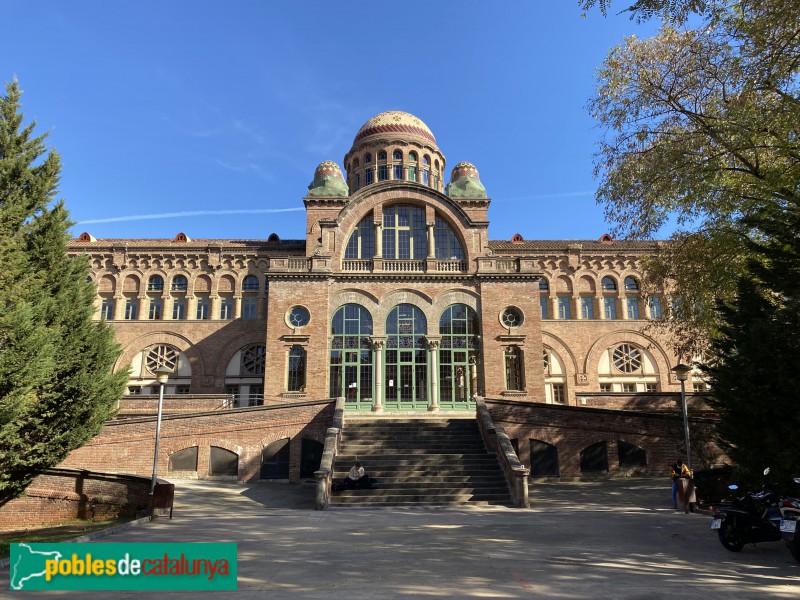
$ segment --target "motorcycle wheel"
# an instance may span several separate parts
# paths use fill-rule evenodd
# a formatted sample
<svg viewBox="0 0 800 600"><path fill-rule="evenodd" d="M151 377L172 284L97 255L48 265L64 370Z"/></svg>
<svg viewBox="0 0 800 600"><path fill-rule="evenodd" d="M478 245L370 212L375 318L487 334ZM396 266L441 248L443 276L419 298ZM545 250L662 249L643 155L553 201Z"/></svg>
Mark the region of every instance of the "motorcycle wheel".
<svg viewBox="0 0 800 600"><path fill-rule="evenodd" d="M728 550L732 552L737 552L741 551L745 544L745 543L736 527L735 522L726 520L722 523L718 533L719 539L722 545Z"/></svg>

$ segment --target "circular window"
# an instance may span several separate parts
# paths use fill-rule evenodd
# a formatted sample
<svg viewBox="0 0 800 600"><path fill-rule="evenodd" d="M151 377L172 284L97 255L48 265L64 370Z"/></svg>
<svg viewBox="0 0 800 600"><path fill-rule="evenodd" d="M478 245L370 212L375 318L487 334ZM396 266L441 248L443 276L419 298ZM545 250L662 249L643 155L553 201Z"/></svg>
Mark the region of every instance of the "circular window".
<svg viewBox="0 0 800 600"><path fill-rule="evenodd" d="M520 310L514 307L508 307L501 313L501 321L503 325L509 328L522 326L521 325L523 321L523 316Z"/></svg>
<svg viewBox="0 0 800 600"><path fill-rule="evenodd" d="M303 327L308 324L310 317L309 311L304 306L294 306L287 315L287 321L290 326L296 328Z"/></svg>
<svg viewBox="0 0 800 600"><path fill-rule="evenodd" d="M261 345L253 346L246 349L242 357L242 364L243 374L248 375L263 375L265 371L265 346Z"/></svg>
<svg viewBox="0 0 800 600"><path fill-rule="evenodd" d="M641 368L642 362L642 354L640 350L629 344L621 344L613 350L612 359L615 368L624 373L629 373L637 371Z"/></svg>
<svg viewBox="0 0 800 600"><path fill-rule="evenodd" d="M147 353L145 357L145 363L147 370L151 373L155 373L158 368L163 367L170 369L174 372L177 368L178 358L179 353L174 347L166 345L159 345L151 348Z"/></svg>

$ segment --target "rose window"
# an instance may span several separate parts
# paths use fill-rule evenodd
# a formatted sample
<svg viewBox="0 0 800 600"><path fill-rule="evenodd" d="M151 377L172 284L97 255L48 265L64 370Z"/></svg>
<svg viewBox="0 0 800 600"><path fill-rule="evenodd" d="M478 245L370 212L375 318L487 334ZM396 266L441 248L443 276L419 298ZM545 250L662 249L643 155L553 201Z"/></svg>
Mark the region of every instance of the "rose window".
<svg viewBox="0 0 800 600"><path fill-rule="evenodd" d="M509 328L515 327L519 327L522 323L523 319L522 313L517 309L513 307L507 307L503 312L501 316L501 321L503 325Z"/></svg>
<svg viewBox="0 0 800 600"><path fill-rule="evenodd" d="M159 345L151 348L147 353L145 359L145 364L148 371L154 374L158 368L163 367L172 370L173 372L177 369L178 357L179 353L174 347L166 345Z"/></svg>
<svg viewBox="0 0 800 600"><path fill-rule="evenodd" d="M310 315L307 309L301 306L294 306L291 310L288 316L289 324L293 327L297 328L305 326L310 321Z"/></svg>
<svg viewBox="0 0 800 600"><path fill-rule="evenodd" d="M252 346L246 349L242 358L242 366L245 374L260 375L264 374L265 370L265 346L261 345L257 346Z"/></svg>
<svg viewBox="0 0 800 600"><path fill-rule="evenodd" d="M624 373L631 373L640 370L642 365L642 354L640 350L634 346L629 344L622 344L613 350L612 361L616 369Z"/></svg>

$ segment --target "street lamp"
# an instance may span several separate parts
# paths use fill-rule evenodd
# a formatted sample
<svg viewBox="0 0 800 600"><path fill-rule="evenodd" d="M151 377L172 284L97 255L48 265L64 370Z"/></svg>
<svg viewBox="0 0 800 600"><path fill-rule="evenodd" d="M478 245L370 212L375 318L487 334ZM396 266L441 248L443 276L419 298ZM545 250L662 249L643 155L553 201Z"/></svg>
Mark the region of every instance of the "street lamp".
<svg viewBox="0 0 800 600"><path fill-rule="evenodd" d="M157 467L160 436L164 391L164 389L169 377L174 371L162 365L155 370L156 378L160 386L157 419L154 456L152 476L151 487L151 497L154 493L157 476Z"/></svg>
<svg viewBox="0 0 800 600"><path fill-rule="evenodd" d="M680 381L681 387L681 404L684 428L685 441L687 457L687 466L690 472L692 471L691 453L688 418L685 388L685 383L692 368L682 363L680 363L671 369L675 374L676 378Z"/></svg>

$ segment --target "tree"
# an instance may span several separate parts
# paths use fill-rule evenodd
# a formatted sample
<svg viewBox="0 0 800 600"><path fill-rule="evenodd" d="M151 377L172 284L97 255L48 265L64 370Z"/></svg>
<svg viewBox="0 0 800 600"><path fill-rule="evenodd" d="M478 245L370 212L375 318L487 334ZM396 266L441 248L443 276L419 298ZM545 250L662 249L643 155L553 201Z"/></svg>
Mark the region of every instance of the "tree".
<svg viewBox="0 0 800 600"><path fill-rule="evenodd" d="M595 159L596 173L600 180L597 196L618 235L633 238L653 238L662 226L675 221L679 229L645 267L644 292L666 289L681 297L680 310L670 314L669 324L680 354L689 357L703 349L719 324L716 301L732 301L753 252L752 242L763 241L769 234L758 223L777 222L786 204L800 201L800 4L794 0L733 1L729 0L637 0L628 10L636 18L662 17L661 31L651 39L630 38L611 50L599 72L599 88L589 107L606 132ZM606 12L610 0L581 0L584 10L596 5Z"/></svg>
<svg viewBox="0 0 800 600"><path fill-rule="evenodd" d="M35 122L23 126L23 115L19 112L21 91L16 80L6 86L6 95L0 98L0 504L21 494L35 475L63 460L70 451L82 445L100 430L124 389L127 372L112 373L112 366L121 353L110 326L93 320L95 291L89 277L89 263L82 257L67 257L66 248L70 223L63 201L56 201L61 159L53 149L46 154L45 135L34 137Z"/></svg>

